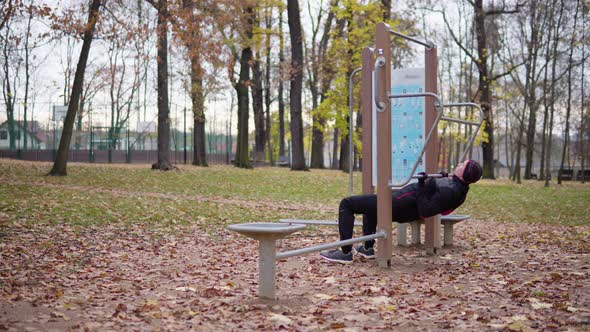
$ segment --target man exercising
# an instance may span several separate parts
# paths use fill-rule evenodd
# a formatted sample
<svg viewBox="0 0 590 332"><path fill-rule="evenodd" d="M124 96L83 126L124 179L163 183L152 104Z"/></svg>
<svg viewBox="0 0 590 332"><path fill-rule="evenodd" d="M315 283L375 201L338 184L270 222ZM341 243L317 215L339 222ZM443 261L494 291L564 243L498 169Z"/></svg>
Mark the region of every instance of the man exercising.
<svg viewBox="0 0 590 332"><path fill-rule="evenodd" d="M445 215L449 214L464 202L469 189L469 184L477 182L482 175L482 168L476 161L468 160L458 164L450 177L420 179L418 183L409 184L400 190L393 192L392 206L393 222L405 223L427 218L439 214ZM351 239L353 235L354 219L354 214L363 214L363 236L376 233L377 219L377 196L372 194L352 196L343 199L340 204L338 220L340 240ZM353 249L351 245L347 245L335 250L321 253L321 257L329 261L347 264L353 261ZM370 240L355 247L354 251L363 257L370 259L375 259L374 240Z"/></svg>

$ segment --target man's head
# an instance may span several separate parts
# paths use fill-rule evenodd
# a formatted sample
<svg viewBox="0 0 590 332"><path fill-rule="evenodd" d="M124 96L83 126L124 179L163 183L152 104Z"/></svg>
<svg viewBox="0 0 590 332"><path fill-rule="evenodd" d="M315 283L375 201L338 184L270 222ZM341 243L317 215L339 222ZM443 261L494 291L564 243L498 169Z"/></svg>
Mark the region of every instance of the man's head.
<svg viewBox="0 0 590 332"><path fill-rule="evenodd" d="M457 177L464 182L468 184L477 182L481 178L482 174L482 169L480 165L476 161L472 160L466 160L458 164L453 173Z"/></svg>

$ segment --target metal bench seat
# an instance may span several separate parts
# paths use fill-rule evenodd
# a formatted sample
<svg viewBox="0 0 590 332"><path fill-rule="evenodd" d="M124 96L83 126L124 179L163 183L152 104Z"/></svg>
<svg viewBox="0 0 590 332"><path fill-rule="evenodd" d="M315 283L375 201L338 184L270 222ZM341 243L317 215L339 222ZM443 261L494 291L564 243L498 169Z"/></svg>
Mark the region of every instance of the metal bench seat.
<svg viewBox="0 0 590 332"><path fill-rule="evenodd" d="M444 246L449 246L453 245L453 240L454 224L470 218L470 215L451 215L441 216L441 223L443 227L443 242ZM292 219L280 219L280 223L323 226L337 226L338 222L334 220L314 220ZM418 220L410 223L412 228L412 244L421 244L421 225L424 224L424 220ZM407 223L398 224L398 245L407 246ZM362 222L356 221L353 226L362 226Z"/></svg>

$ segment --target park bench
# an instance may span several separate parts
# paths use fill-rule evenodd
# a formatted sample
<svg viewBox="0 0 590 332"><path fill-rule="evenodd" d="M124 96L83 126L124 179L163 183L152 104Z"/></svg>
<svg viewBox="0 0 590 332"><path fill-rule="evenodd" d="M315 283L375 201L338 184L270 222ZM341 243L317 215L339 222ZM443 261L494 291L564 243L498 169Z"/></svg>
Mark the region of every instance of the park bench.
<svg viewBox="0 0 590 332"><path fill-rule="evenodd" d="M583 181L581 180L588 181L590 180L590 170L586 170L582 171L583 170L578 170L576 178L577 181Z"/></svg>
<svg viewBox="0 0 590 332"><path fill-rule="evenodd" d="M470 218L470 215L447 215L445 216L441 216L441 224L443 227L443 246L453 246L454 226L455 224ZM280 219L280 223L296 224L294 225L300 224L320 226L337 226L339 222L330 220L310 220L288 219ZM424 225L424 220L420 220L409 223L412 228L412 239L411 244L421 244L421 225ZM408 246L407 237L407 223L402 224L398 224L398 245L403 246ZM353 226L362 226L362 222L355 222Z"/></svg>
<svg viewBox="0 0 590 332"><path fill-rule="evenodd" d="M287 156L279 156L277 160L276 165L280 167L289 167L290 165L289 157Z"/></svg>
<svg viewBox="0 0 590 332"><path fill-rule="evenodd" d="M568 181L573 180L574 170L572 169L560 169L558 173L558 178L560 178L562 180Z"/></svg>

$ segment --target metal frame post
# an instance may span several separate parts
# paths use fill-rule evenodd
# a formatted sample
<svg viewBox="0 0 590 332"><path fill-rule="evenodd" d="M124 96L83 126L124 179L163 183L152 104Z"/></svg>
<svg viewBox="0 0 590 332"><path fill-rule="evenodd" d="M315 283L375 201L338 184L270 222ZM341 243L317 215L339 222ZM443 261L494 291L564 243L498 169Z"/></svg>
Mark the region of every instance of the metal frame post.
<svg viewBox="0 0 590 332"><path fill-rule="evenodd" d="M349 195L352 196L353 194L353 183L354 157L353 153L354 135L353 125L354 103L354 94L353 79L356 74L362 71L362 67L356 69L350 74L349 79L349 149L348 153L349 157Z"/></svg>
<svg viewBox="0 0 590 332"><path fill-rule="evenodd" d="M436 255L441 246L440 229L440 214L426 219L425 224L425 241L426 253L429 255ZM435 46L425 49L425 91L437 94L437 50ZM425 156L425 169L427 173L434 173L437 171L438 157L438 138L437 131L434 129L433 136L426 147ZM426 128L430 128L436 124L436 107L432 98L425 98L425 122Z"/></svg>
<svg viewBox="0 0 590 332"><path fill-rule="evenodd" d="M374 50L368 47L365 47L362 52L362 70L361 77L362 81L361 92L361 105L362 127L362 160L361 164L362 170L362 190L363 194L374 194L374 188L372 184L372 135L373 99L372 95L373 83L372 75L374 67Z"/></svg>
<svg viewBox="0 0 590 332"><path fill-rule="evenodd" d="M386 238L377 240L377 261L379 266L383 268L387 268L391 266L392 249L392 194L388 183L391 178L391 141L390 137L391 129L391 103L388 97L391 89L391 64L390 29L388 25L384 23L378 23L376 29L376 50L378 61L382 63L381 67L376 66L375 73L377 86L376 87L377 100L374 102L383 107L378 109L377 116L377 172L378 176L377 189L377 231L385 232Z"/></svg>
<svg viewBox="0 0 590 332"><path fill-rule="evenodd" d="M276 239L272 238L262 238L259 242L259 297L275 300L276 296Z"/></svg>

